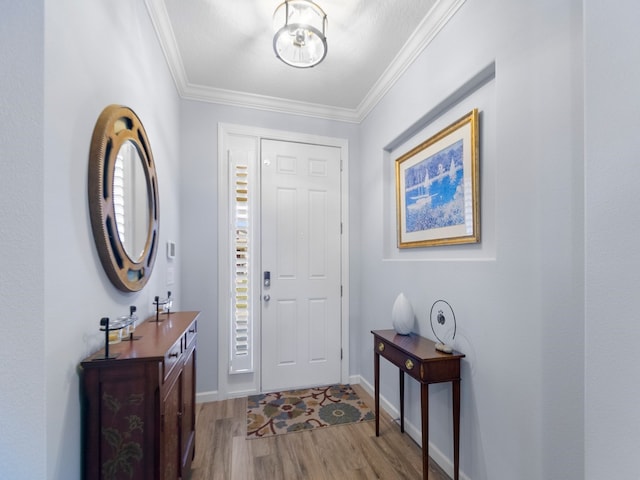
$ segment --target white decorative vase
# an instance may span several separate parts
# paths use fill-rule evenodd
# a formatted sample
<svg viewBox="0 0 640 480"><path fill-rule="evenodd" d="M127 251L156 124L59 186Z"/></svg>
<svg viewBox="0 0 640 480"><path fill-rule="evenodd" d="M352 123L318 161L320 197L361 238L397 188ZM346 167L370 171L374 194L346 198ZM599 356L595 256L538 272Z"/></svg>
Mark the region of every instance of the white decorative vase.
<svg viewBox="0 0 640 480"><path fill-rule="evenodd" d="M414 325L414 312L412 306L403 293L400 293L394 303L392 311L392 323L396 332L401 335L406 335L410 334Z"/></svg>

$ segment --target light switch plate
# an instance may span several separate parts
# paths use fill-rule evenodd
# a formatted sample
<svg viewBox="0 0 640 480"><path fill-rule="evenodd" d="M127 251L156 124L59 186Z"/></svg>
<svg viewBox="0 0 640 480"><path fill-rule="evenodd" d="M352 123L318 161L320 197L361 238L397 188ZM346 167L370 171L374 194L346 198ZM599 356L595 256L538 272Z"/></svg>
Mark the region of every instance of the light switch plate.
<svg viewBox="0 0 640 480"><path fill-rule="evenodd" d="M167 241L167 258L170 259L174 259L176 255L176 245L174 241Z"/></svg>

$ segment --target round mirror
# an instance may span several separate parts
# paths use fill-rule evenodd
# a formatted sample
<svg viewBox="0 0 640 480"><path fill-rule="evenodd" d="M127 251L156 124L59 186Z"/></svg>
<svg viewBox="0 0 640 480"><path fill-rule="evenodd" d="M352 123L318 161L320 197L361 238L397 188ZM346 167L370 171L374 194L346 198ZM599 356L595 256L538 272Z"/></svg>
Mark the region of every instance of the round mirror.
<svg viewBox="0 0 640 480"><path fill-rule="evenodd" d="M93 234L101 262L112 283L122 291L138 291L147 283L152 271L157 251L159 222L158 188L155 167L148 139L142 123L132 110L124 106L110 105L103 110L96 123L92 138L89 162L89 206Z"/></svg>

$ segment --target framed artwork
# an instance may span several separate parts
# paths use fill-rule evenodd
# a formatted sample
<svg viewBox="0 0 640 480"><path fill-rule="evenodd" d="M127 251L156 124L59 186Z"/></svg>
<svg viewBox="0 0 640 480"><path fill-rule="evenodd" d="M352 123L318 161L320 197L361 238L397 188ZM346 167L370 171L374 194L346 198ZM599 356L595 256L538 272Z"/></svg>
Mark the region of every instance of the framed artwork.
<svg viewBox="0 0 640 480"><path fill-rule="evenodd" d="M478 124L478 110L474 109L458 120L397 159L395 164L398 243L398 248L408 248L469 243L476 243L480 241Z"/></svg>

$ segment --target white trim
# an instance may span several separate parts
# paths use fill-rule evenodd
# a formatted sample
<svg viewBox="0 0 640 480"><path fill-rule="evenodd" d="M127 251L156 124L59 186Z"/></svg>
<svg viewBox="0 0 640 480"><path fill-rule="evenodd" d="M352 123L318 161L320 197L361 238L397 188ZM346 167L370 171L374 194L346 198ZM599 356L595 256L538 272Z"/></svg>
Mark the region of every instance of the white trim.
<svg viewBox="0 0 640 480"><path fill-rule="evenodd" d="M154 28L158 37L160 46L164 54L169 69L179 94L182 97L185 93L185 85L187 85L187 79L183 61L179 50L164 1L160 0L145 0L145 4Z"/></svg>
<svg viewBox="0 0 640 480"><path fill-rule="evenodd" d="M341 332L341 340L343 356L341 364L341 382L346 383L349 379L349 239L349 197L348 193L349 177L349 147L347 139L299 133L224 123L218 123L218 226L228 226L228 162L225 161L230 136L244 137L259 145L260 139L268 139L330 146L340 148L342 164L341 179L341 218L343 229L341 240L341 278L343 289L341 308L342 323ZM229 324L221 319L229 318L229 303L228 280L230 273L227 253L230 249L228 232L226 228L218 228L218 319L218 394L220 400L260 392L261 353L260 349L261 327L260 319L254 324L255 330L254 373L229 375L227 360L229 352Z"/></svg>
<svg viewBox="0 0 640 480"><path fill-rule="evenodd" d="M212 391L210 392L205 392L197 393L195 399L196 404L198 404L218 401L219 400L217 391Z"/></svg>
<svg viewBox="0 0 640 480"><path fill-rule="evenodd" d="M231 399L232 398L242 398L246 397L260 393L259 390L255 389L250 389L248 390L243 390L233 391L233 392L229 394L227 398Z"/></svg>
<svg viewBox="0 0 640 480"><path fill-rule="evenodd" d="M399 53L385 70L357 108L357 123L361 122L373 109L411 65L421 53L431 42L465 2L467 0L438 0L431 9L401 49Z"/></svg>
<svg viewBox="0 0 640 480"><path fill-rule="evenodd" d="M185 82L178 89L182 97L186 99L267 111L313 117L355 123L361 121L357 110L299 101L281 98L209 87Z"/></svg>

